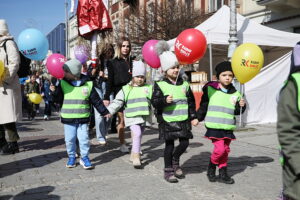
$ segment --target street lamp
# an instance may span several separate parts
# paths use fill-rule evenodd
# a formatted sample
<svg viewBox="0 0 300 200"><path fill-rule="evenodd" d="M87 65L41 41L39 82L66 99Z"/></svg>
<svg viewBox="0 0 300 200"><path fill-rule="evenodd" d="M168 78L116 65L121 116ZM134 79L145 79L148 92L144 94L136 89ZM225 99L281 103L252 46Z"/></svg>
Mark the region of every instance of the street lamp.
<svg viewBox="0 0 300 200"><path fill-rule="evenodd" d="M68 23L69 25L68 20L68 3L67 1L69 0L65 0L65 50L67 60L69 57L69 51L68 47L69 49L68 42Z"/></svg>
<svg viewBox="0 0 300 200"><path fill-rule="evenodd" d="M230 35L228 42L229 40L228 55L228 60L231 60L233 54L237 46L238 41L237 34L237 19L236 4L236 0L231 0L230 3L230 22L229 37ZM243 127L244 126L242 118L242 107L240 110L239 123L239 127ZM244 94L243 87L241 86L244 86L237 81L234 82L238 83L241 94Z"/></svg>
<svg viewBox="0 0 300 200"><path fill-rule="evenodd" d="M237 46L238 39L237 36L237 21L236 4L236 0L231 0L230 3L230 23L229 36L230 36L229 40L228 55L228 59L231 60L231 58L235 49Z"/></svg>

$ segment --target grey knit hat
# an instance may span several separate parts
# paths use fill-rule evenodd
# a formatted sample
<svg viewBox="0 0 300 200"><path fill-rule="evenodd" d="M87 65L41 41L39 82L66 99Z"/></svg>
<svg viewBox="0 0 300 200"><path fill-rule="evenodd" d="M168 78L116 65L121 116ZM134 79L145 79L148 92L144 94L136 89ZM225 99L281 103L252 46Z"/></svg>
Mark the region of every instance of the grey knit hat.
<svg viewBox="0 0 300 200"><path fill-rule="evenodd" d="M146 69L144 63L141 61L133 61L132 77L141 76L145 76L146 74Z"/></svg>
<svg viewBox="0 0 300 200"><path fill-rule="evenodd" d="M6 21L4 19L0 19L0 35L8 35L9 33L8 27Z"/></svg>
<svg viewBox="0 0 300 200"><path fill-rule="evenodd" d="M72 74L77 77L80 77L82 66L82 64L76 59L72 59L64 63L63 67L64 71L70 72Z"/></svg>
<svg viewBox="0 0 300 200"><path fill-rule="evenodd" d="M160 40L155 46L156 53L157 53L160 59L161 67L162 71L166 72L167 70L176 66L180 64L179 63L175 54L171 51L170 50L169 46L167 42L163 40Z"/></svg>

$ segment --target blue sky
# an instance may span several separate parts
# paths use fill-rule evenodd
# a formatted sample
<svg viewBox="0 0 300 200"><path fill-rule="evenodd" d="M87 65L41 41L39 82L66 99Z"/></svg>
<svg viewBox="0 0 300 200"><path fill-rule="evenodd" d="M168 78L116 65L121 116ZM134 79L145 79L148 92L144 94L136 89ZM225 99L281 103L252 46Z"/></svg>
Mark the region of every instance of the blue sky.
<svg viewBox="0 0 300 200"><path fill-rule="evenodd" d="M10 33L17 39L18 35L25 29L30 28L35 28L39 30L46 35L60 23L65 23L65 0L0 0L0 19L5 19L8 25ZM71 5L70 4L70 0L66 1Z"/></svg>

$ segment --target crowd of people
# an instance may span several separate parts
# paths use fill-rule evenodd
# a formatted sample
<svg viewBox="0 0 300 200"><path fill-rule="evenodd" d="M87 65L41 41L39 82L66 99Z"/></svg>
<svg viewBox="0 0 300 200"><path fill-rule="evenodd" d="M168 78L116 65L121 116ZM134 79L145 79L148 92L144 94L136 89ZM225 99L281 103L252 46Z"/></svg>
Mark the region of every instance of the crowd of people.
<svg viewBox="0 0 300 200"><path fill-rule="evenodd" d="M63 65L64 77L61 81L48 74L41 75L37 72L33 72L25 82L21 93L18 77L15 73L18 67L18 55L8 52L8 62L14 70L7 70L13 78L5 78L1 87L7 91L7 93L1 93L1 101L8 97L10 92L18 100L24 99L28 120L34 120L40 108L28 98L29 94L34 93L41 94L45 102L44 119L49 120L54 102L60 105L60 115L61 121L64 125L64 131L67 154L69 158L66 167L71 168L76 166L77 156L80 156L79 163L86 169L94 168L89 158L90 143L88 130L92 120L96 129L96 140L98 145L106 145L109 126L115 126L117 131L120 143L120 151L126 153L130 152L125 140L125 127L129 128L131 132L132 144L130 159L136 169L142 167L141 152L142 135L146 127L151 125L150 119L153 106L159 129L159 138L165 140L164 161L164 179L172 183L184 177L184 173L180 166L180 156L184 153L193 137L190 126L197 126L199 122L205 119L205 123L208 129L206 136L214 143L214 149L209 166L208 179L213 182L217 180L215 173L216 165L220 168L220 180L225 183L233 184L233 179L228 176L226 168L230 142L234 138L233 131L235 125L234 116L240 108L246 106L240 94L234 88L231 83L233 75L229 62L224 62L217 66L217 74L219 82L211 83L204 92L204 99L201 103L200 108L197 112L194 97L188 82L179 76L180 66L175 54L170 51L166 41L160 41L156 46L156 50L159 56L163 75L162 80L156 82L152 85L146 84L146 64L141 60L136 60L131 55L131 42L125 38L118 42L115 48L111 45L107 45L102 49L97 66L84 64L75 59L67 60ZM13 113L11 120L6 116L1 118L1 149L3 153L12 154L18 152L18 136L16 126L17 118L22 116L21 108L18 113ZM111 119L115 114L117 118L116 123L111 125ZM14 52L18 52L15 42L11 41ZM173 142L178 139L180 144L176 147ZM218 94L216 99L210 97L213 93ZM5 138L5 131L9 136L9 142ZM17 111L14 107L7 112ZM10 104L17 101L10 98ZM10 79L15 81L9 85ZM224 98L230 99L225 102ZM15 107L23 104L19 103Z"/></svg>
<svg viewBox="0 0 300 200"><path fill-rule="evenodd" d="M171 183L175 183L186 176L180 165L180 158L189 145L189 140L193 138L192 126L196 126L202 120L207 130L204 136L212 142L213 148L208 166L207 175L209 181L230 184L234 184L234 179L228 175L227 170L228 156L230 152L230 142L236 139L233 132L236 127L235 116L245 111L246 105L241 93L236 90L232 83L234 76L229 60L216 65L216 75L217 81L208 82L203 88L203 94L199 109L196 111L195 100L188 82L180 76L180 65L175 55L170 49L166 41L160 41L156 46L156 51L159 56L163 77L152 85L146 83L146 64L141 60L137 60L131 56L131 42L125 38L119 41L115 47L110 44L103 48L97 65L91 65L83 64L74 58L64 63L63 68L65 75L61 81L48 74L41 75L37 72L32 72L27 81L22 80L22 90L17 73L20 60L18 48L9 33L7 25L4 20L0 20L0 46L6 41L6 51L0 51L0 59L6 63L5 71L0 80L0 100L2 105L0 115L0 145L2 154L13 154L19 152L19 147L17 142L20 138L18 134L16 123L22 119L22 104L29 120L34 120L36 115L40 111L39 105L32 103L27 96L32 93L41 94L45 102L44 119L49 120L53 105L59 105L61 121L64 125L65 144L68 156L66 167L73 168L77 165L77 158L84 169L92 169L93 165L89 159L90 145L88 130L94 120L97 144L106 146L109 127L116 127L120 144L120 151L124 153L130 152L125 140L125 127L130 127L132 143L130 159L135 168L142 168L141 153L142 136L146 127L150 125L151 112L154 111L158 124L159 139L165 140L164 155L164 179ZM294 72L283 91L279 106L279 132L284 158L284 168L286 173L293 174L299 183L298 168L292 167L297 164L298 157L294 157L286 144L292 138L287 138L283 132L292 129L290 123L285 120L286 116L290 116L292 120L297 121L299 106L299 101L291 103L294 98L299 80L298 74ZM291 190L286 190L287 198L297 199L298 186L283 185ZM289 115L291 105L295 105L293 110L294 114ZM112 123L114 114L117 118L116 123ZM175 148L175 140L179 140L179 144ZM289 183L291 179L284 179L285 183ZM219 167L219 176L215 174Z"/></svg>

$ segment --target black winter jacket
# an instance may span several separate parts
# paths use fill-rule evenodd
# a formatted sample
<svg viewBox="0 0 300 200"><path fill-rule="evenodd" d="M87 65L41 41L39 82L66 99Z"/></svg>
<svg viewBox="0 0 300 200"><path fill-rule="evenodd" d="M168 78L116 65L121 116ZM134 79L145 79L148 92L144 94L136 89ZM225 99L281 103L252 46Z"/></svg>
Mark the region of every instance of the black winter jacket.
<svg viewBox="0 0 300 200"><path fill-rule="evenodd" d="M92 104L102 116L103 115L109 114L109 112L104 105L102 100L95 89L94 84L89 98L90 104ZM90 121L90 117L84 118L73 118L75 119L69 118L65 118L61 117L61 122L64 124L82 124L87 123ZM63 104L64 96L60 83L56 88L55 93L54 91L53 96L55 99L59 99L60 102L59 102L61 106ZM80 80L82 81L80 86L84 85L87 81L90 81L88 77L86 76L82 76ZM70 80L63 79L66 81L71 85L73 84L69 81Z"/></svg>
<svg viewBox="0 0 300 200"><path fill-rule="evenodd" d="M197 118L196 115L195 106L195 102L193 94L190 88L189 89L186 93L188 104L189 117L188 119L184 121L172 122L165 122L162 116L162 112L164 107L168 106L168 103L166 101L167 96L164 96L162 91L156 82L154 85L154 89L152 97L151 102L155 109L155 114L157 118L157 120L159 124L159 138L161 139L170 140L174 140L179 138L183 138L192 139L193 137L191 130L192 129L190 121ZM183 81L180 77L177 81L176 85L183 85ZM164 79L163 81L168 82L166 83L172 84L169 79Z"/></svg>
<svg viewBox="0 0 300 200"><path fill-rule="evenodd" d="M108 79L106 88L106 92L104 96L104 100L110 100L109 96L113 91L115 96L119 90L125 85L130 82L130 81L132 77L131 71L132 73L132 60L130 57L129 61L122 59L114 58L116 59L109 60L107 63L108 75Z"/></svg>

